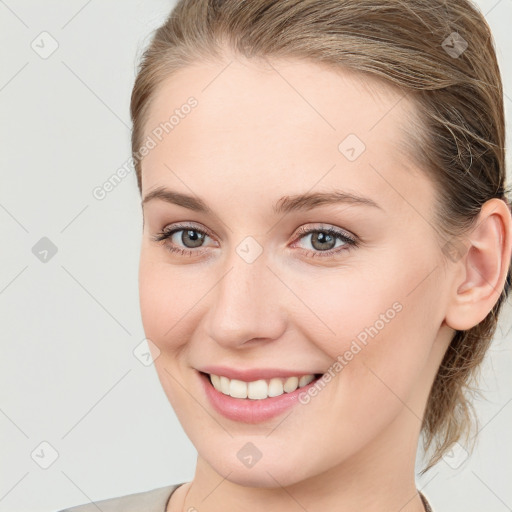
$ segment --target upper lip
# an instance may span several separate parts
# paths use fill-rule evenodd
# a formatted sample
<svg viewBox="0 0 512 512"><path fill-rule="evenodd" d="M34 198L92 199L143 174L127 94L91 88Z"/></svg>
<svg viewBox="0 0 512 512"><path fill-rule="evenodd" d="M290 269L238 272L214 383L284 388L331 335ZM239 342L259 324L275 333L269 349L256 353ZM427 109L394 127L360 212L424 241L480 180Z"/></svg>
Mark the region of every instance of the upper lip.
<svg viewBox="0 0 512 512"><path fill-rule="evenodd" d="M300 376L312 374L318 374L319 372L296 370L292 370L273 368L254 368L250 369L232 368L224 366L211 365L200 368L197 368L198 371L219 376L224 376L230 379L235 379L247 382L250 382L262 379L270 379L274 377L280 378L281 377L285 378L295 376L301 377Z"/></svg>

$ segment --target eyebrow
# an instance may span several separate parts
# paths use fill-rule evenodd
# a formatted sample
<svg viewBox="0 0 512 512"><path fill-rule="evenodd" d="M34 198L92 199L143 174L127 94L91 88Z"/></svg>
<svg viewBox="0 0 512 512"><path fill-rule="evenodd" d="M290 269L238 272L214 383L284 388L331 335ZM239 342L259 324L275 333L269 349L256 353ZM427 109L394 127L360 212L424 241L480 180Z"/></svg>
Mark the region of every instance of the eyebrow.
<svg viewBox="0 0 512 512"><path fill-rule="evenodd" d="M320 192L300 194L281 197L273 207L274 214L283 214L295 211L300 211L309 210L323 205L336 204L346 204L368 206L384 210L381 206L369 198L338 190L327 192ZM158 187L147 194L141 203L142 206L152 200L159 199L171 204L174 204L201 213L209 213L212 211L203 200L194 196L170 190L164 187Z"/></svg>

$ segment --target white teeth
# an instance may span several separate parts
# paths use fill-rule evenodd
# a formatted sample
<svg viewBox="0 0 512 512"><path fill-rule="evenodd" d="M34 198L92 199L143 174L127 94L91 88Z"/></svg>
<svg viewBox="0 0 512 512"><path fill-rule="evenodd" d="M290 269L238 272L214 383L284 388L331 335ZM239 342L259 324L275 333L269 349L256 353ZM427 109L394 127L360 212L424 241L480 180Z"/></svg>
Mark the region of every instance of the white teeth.
<svg viewBox="0 0 512 512"><path fill-rule="evenodd" d="M227 395L229 395L230 384L230 380L226 377L222 376L220 376L220 390L219 387L215 387L223 393Z"/></svg>
<svg viewBox="0 0 512 512"><path fill-rule="evenodd" d="M283 394L284 392L284 388L282 379L278 378L272 378L269 383L268 386L268 395L266 396L273 397L278 396Z"/></svg>
<svg viewBox="0 0 512 512"><path fill-rule="evenodd" d="M239 380L233 379L231 380L230 381L229 392L230 396L234 397L235 398L247 398L247 384L244 382Z"/></svg>
<svg viewBox="0 0 512 512"><path fill-rule="evenodd" d="M247 385L247 394L248 398L255 399L259 399L262 397L266 397L268 389L268 386L265 380L260 380L256 381L250 382Z"/></svg>
<svg viewBox="0 0 512 512"><path fill-rule="evenodd" d="M248 382L235 379L229 379L224 376L218 376L211 373L210 379L213 386L216 390L235 398L264 399L270 397L280 396L285 393L289 393L312 382L315 378L315 375L311 374L286 378L273 378L267 381L262 379L256 381Z"/></svg>
<svg viewBox="0 0 512 512"><path fill-rule="evenodd" d="M210 376L212 384L216 389L220 389L221 387L221 377L217 376L218 375L211 374Z"/></svg>
<svg viewBox="0 0 512 512"><path fill-rule="evenodd" d="M299 387L302 387L308 384L314 380L314 375L304 375L306 376L302 376L299 380Z"/></svg>
<svg viewBox="0 0 512 512"><path fill-rule="evenodd" d="M299 379L298 377L291 377L286 380L286 381L284 385L284 391L287 392L291 392L297 389L298 385Z"/></svg>

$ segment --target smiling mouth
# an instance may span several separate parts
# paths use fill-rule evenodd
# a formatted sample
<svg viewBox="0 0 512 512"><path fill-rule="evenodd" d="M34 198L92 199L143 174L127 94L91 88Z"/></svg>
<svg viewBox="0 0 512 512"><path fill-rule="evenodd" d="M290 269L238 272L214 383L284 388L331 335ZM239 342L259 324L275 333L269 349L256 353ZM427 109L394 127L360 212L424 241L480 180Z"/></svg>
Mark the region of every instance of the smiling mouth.
<svg viewBox="0 0 512 512"><path fill-rule="evenodd" d="M224 376L200 372L218 392L234 398L254 400L262 400L268 398L280 396L287 393L291 393L321 378L323 374L319 373L293 376L285 378L277 377L269 379L261 379L254 381L248 382L236 379L230 379Z"/></svg>

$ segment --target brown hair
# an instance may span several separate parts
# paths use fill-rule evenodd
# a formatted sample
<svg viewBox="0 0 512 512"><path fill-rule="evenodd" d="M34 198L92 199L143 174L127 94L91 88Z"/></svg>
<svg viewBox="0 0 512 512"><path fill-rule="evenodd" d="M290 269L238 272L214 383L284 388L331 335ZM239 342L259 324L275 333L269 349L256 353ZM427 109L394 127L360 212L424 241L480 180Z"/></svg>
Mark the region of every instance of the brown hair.
<svg viewBox="0 0 512 512"><path fill-rule="evenodd" d="M141 146L149 108L157 87L174 72L198 61L221 61L224 49L228 48L245 57L296 58L348 69L387 83L399 92L412 98L420 121L407 146L415 149L414 157L429 174L438 192L435 212L440 243L446 258L461 258L466 249L461 240L474 225L483 203L492 198L500 198L510 206L506 184L505 157L505 128L502 83L490 29L483 15L467 0L179 0L162 27L158 28L143 56L132 92L131 113L133 123L132 152L134 157ZM474 392L477 372L495 332L499 313L510 289L512 270L509 264L506 282L496 303L485 319L467 331L456 331L431 388L422 426L425 450L434 447L426 472L464 435L467 443L474 413L469 394ZM141 161L136 157L135 164L138 186L141 192Z"/></svg>

